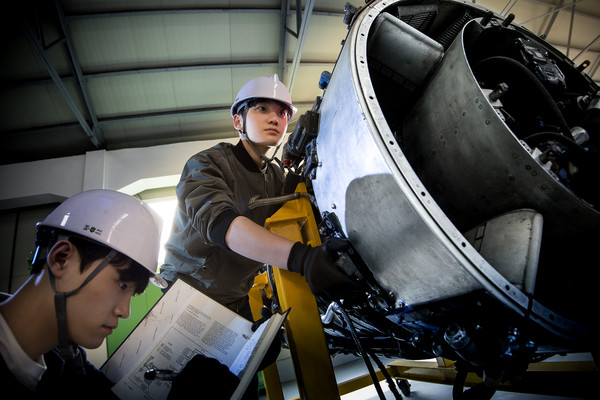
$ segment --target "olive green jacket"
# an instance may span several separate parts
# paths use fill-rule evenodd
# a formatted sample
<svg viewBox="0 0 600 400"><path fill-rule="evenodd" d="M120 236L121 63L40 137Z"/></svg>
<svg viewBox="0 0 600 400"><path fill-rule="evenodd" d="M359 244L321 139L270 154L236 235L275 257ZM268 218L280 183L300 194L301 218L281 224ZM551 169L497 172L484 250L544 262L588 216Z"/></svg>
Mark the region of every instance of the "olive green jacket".
<svg viewBox="0 0 600 400"><path fill-rule="evenodd" d="M230 223L236 216L245 216L261 226L281 206L263 206L251 210L248 205L251 198L259 194L262 198L282 195L284 176L280 168L274 163L270 163L261 171L252 160L240 141L237 145L221 143L190 158L185 165L176 189L178 201L171 234L166 246L165 264L161 268L161 275L168 280L174 280L177 273L189 275L197 281L199 289L220 303L227 305L238 301L246 297L262 264L239 255L228 249L225 243L225 234Z"/></svg>

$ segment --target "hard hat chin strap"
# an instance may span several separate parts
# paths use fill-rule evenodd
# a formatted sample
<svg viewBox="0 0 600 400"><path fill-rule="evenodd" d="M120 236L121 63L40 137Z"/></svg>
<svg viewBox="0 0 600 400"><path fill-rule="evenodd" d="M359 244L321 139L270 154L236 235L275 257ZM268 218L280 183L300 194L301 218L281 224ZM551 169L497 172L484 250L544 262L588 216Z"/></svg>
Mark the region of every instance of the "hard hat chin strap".
<svg viewBox="0 0 600 400"><path fill-rule="evenodd" d="M267 164L268 164L275 160L281 165L279 161L275 157L282 143L279 143L274 151L273 156L269 158L256 149L253 142L248 136L246 132L246 119L247 107L242 116L242 130L238 130L243 140L247 141L250 147L259 158Z"/></svg>
<svg viewBox="0 0 600 400"><path fill-rule="evenodd" d="M118 253L116 250L112 250L96 268L93 272L89 274L79 287L73 290L66 292L57 292L56 287L55 278L49 266L48 267L50 284L54 293L54 299L57 322L57 330L58 334L59 348L61 355L64 360L70 360L74 358L76 354L74 350L74 346L68 339L66 311L66 298L75 294L95 277L103 269L107 266Z"/></svg>

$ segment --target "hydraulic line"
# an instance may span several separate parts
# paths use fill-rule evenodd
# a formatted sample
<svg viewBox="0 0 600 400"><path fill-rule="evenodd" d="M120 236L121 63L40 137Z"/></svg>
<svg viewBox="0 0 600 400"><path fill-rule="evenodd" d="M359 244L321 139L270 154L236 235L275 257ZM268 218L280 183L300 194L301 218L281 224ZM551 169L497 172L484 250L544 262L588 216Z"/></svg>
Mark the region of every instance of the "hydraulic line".
<svg viewBox="0 0 600 400"><path fill-rule="evenodd" d="M396 399L402 399L402 397L398 391L397 390L396 386L384 365L383 364L375 354L370 350L368 350L368 353L378 366L380 370L386 379L386 381L390 390L394 395Z"/></svg>
<svg viewBox="0 0 600 400"><path fill-rule="evenodd" d="M363 358L380 399L385 400L385 396L382 390L372 365L368 357L368 354L364 350L357 335L352 322L345 310L339 303L336 303L340 312L342 313L342 315L350 330L351 334L359 352ZM397 399L402 399L398 392L393 392Z"/></svg>

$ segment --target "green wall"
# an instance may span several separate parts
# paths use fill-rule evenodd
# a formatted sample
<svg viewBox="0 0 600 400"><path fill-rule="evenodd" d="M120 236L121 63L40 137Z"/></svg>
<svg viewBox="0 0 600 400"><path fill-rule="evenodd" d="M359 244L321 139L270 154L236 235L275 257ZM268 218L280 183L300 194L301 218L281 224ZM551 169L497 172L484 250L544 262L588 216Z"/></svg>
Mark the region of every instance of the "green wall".
<svg viewBox="0 0 600 400"><path fill-rule="evenodd" d="M129 318L119 320L118 328L114 330L112 334L107 337L107 354L109 358L112 354L120 345L154 305L159 300L163 293L159 288L151 284L149 284L145 291L141 294L133 297L131 301L131 313Z"/></svg>

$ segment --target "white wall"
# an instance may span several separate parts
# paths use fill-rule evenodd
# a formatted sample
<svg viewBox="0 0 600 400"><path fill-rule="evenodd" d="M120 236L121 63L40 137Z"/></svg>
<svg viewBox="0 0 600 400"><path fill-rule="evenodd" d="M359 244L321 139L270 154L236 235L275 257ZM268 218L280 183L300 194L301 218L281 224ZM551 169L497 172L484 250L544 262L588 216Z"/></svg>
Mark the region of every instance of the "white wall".
<svg viewBox="0 0 600 400"><path fill-rule="evenodd" d="M104 150L89 152L85 155L52 159L0 166L0 210L51 203L57 199L62 200L84 190L103 188L117 190L134 195L145 190L173 186L177 184L183 166L189 157L222 141L237 143L237 138L230 139L190 142L151 147L108 151Z"/></svg>

